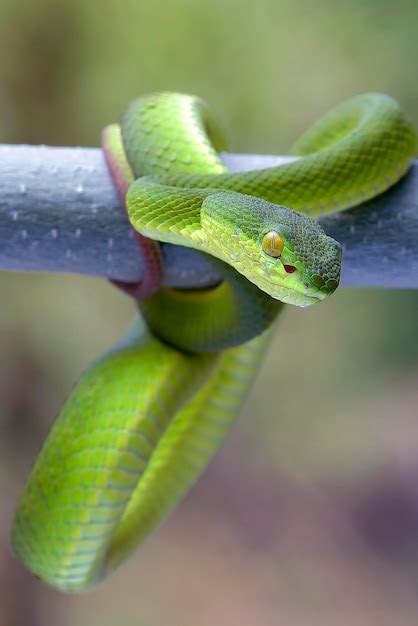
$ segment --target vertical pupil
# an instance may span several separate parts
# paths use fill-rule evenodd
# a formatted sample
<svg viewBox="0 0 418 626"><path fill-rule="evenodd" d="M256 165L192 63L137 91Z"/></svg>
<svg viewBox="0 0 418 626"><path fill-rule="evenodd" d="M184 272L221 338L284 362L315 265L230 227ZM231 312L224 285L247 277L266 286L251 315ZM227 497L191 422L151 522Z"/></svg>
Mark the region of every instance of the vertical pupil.
<svg viewBox="0 0 418 626"><path fill-rule="evenodd" d="M283 241L280 235L275 231L271 231L264 236L263 241L263 248L265 252L269 255L277 258L281 255L284 246Z"/></svg>

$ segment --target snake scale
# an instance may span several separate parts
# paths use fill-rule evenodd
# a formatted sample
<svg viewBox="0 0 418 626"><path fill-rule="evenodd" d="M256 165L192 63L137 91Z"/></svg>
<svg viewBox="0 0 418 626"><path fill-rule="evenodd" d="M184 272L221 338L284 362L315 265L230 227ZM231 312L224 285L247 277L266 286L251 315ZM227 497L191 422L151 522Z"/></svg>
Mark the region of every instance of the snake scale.
<svg viewBox="0 0 418 626"><path fill-rule="evenodd" d="M16 554L35 575L62 591L88 590L115 569L173 509L211 460L226 435L253 381L283 302L305 307L328 297L338 287L342 248L322 231L314 217L353 206L391 187L407 170L418 147L415 132L393 98L374 93L357 96L338 106L310 128L295 144L290 153L300 158L281 166L244 173L227 173L217 153L225 147L221 130L202 99L180 93L159 93L137 99L130 105L119 124L105 130L103 144L108 164L144 251L148 251L148 275L137 293L139 316L127 336L90 366L74 387L51 430L20 499L12 526L12 543ZM223 275L223 282L209 289L192 290L159 288L162 274L157 247L151 240L192 247L211 257Z"/></svg>

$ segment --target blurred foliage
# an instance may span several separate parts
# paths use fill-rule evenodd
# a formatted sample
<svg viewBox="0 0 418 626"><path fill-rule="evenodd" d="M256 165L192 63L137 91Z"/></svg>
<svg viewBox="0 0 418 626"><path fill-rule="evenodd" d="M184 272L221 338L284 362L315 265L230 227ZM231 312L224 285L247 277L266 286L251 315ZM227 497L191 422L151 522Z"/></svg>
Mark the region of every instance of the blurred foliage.
<svg viewBox="0 0 418 626"><path fill-rule="evenodd" d="M96 624L249 624L413 624L418 620L418 608L403 561L397 564L371 552L363 535L354 533L355 519L341 505L342 492L353 506L386 475L399 476L415 465L418 437L416 422L418 362L418 296L413 292L341 290L329 302L303 312L288 308L279 322L276 338L240 421L220 457L179 512L120 574L90 597L68 598L55 594L24 575L9 556L0 563L9 581L0 595L38 599L39 624ZM4 142L97 145L100 128L117 118L131 97L161 88L196 93L207 99L222 120L234 151L282 153L313 120L343 99L362 91L381 90L397 98L418 127L418 91L415 66L418 55L418 5L415 0L348 0L336 3L329 0L260 0L243 3L236 0L156 0L152 2L104 0L0 0L0 122ZM104 281L77 277L5 275L1 275L0 344L1 485L3 490L4 540L16 496L57 409L83 366L120 336L133 314L133 305ZM263 509L270 522L278 520L267 547L251 548ZM17 624L17 602L8 604L1 625ZM236 518L225 514L233 493L241 494ZM245 507L264 492L266 497L258 506L256 523ZM36 626L35 614L29 610L27 623ZM252 534L239 526L248 518ZM220 482L229 485L216 500Z"/></svg>

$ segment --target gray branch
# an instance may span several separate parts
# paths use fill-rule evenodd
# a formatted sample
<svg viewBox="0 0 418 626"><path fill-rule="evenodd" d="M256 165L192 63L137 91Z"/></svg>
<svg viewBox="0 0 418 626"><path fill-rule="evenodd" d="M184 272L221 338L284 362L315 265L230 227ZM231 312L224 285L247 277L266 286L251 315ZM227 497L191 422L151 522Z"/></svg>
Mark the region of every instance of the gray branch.
<svg viewBox="0 0 418 626"><path fill-rule="evenodd" d="M119 204L100 149L0 145L0 270L48 272L64 272L94 275L130 282L141 280L143 268L130 226ZM345 250L341 284L350 286L418 288L418 161L415 161L408 175L389 191L357 208L322 218L321 222L326 232L341 242ZM219 278L206 258L192 250L176 246L163 245L167 286L198 286L214 284ZM233 171L252 169L278 164L285 161L286 157L222 154L225 164Z"/></svg>

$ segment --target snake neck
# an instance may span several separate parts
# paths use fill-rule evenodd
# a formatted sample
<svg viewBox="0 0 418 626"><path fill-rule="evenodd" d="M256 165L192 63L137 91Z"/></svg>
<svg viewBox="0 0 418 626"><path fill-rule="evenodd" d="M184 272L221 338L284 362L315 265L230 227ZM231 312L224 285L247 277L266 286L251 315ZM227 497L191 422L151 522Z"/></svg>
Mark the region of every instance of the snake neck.
<svg viewBox="0 0 418 626"><path fill-rule="evenodd" d="M127 198L129 216L134 227L145 236L165 242L195 248L221 260L236 270L225 280L232 289L235 279L242 282L241 275L265 293L252 292L252 301L271 298L302 307L326 298L336 287L339 280L341 253L339 244L327 236L317 222L310 217L254 197L224 190L212 189L187 189L165 186L149 176L138 180L130 187ZM267 255L262 244L263 237L270 232L280 232L283 248L278 258ZM248 294L239 290L240 308L251 308L252 304L242 301ZM231 331L238 318L234 317L227 320ZM265 308L271 309L270 304L264 304Z"/></svg>
<svg viewBox="0 0 418 626"><path fill-rule="evenodd" d="M266 295L251 282L221 261L211 257L211 261L224 279L218 286L204 289L175 289L163 288L153 296L138 303L142 315L151 331L170 345L187 352L212 352L240 345L261 334L274 322L284 304Z"/></svg>

